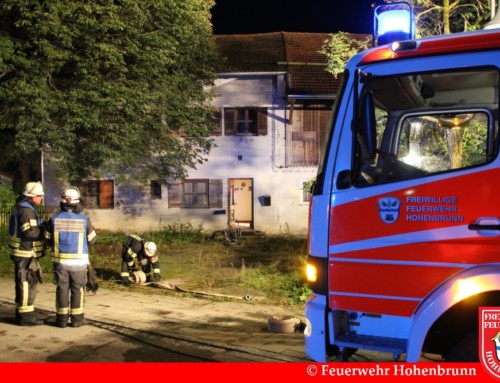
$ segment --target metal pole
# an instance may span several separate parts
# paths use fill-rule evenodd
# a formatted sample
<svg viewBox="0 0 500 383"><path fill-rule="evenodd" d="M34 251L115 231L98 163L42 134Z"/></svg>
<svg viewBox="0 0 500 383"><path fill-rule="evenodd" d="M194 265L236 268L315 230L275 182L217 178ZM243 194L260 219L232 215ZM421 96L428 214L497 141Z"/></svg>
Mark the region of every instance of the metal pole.
<svg viewBox="0 0 500 383"><path fill-rule="evenodd" d="M40 164L41 174L41 181L43 185L44 183L44 156L43 145L41 148Z"/></svg>

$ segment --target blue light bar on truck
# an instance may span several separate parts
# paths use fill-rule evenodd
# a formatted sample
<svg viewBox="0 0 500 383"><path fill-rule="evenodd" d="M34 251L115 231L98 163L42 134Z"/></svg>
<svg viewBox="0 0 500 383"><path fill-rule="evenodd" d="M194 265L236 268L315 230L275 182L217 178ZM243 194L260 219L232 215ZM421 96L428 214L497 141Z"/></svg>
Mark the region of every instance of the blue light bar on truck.
<svg viewBox="0 0 500 383"><path fill-rule="evenodd" d="M397 41L401 41L413 39L415 38L415 22L412 9L409 3L405 2L398 2L394 3L390 3L377 6L374 10L374 19L373 42L373 46L388 44Z"/></svg>

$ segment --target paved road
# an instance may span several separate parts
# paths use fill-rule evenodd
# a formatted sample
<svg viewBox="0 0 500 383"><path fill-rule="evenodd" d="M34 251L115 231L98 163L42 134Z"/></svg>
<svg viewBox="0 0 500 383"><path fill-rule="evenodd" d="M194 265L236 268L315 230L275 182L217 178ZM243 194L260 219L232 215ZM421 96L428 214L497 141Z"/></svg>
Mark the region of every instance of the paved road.
<svg viewBox="0 0 500 383"><path fill-rule="evenodd" d="M30 327L19 327L14 322L14 281L0 278L0 348L7 352L0 352L0 362L39 362L43 361L60 362L121 362L136 361L140 362L253 361L309 361L304 352L304 342L302 333L280 334L267 331L267 320L274 315L301 315L301 307L279 307L251 302L221 302L184 296L146 295L138 293L137 287L122 291L99 290L96 295L86 295L86 317L92 324L78 329L69 327L62 329L49 325ZM51 284L39 285L36 303L38 317L50 321L54 319L55 286Z"/></svg>
<svg viewBox="0 0 500 383"><path fill-rule="evenodd" d="M0 362L131 362L189 362L208 361L202 355L196 344L181 348L173 341L165 340L164 338L156 339L154 335L103 324L92 321L91 325L78 328L69 328L62 329L49 325L30 327L19 327L14 322L13 317L14 305L4 302L0 304L0 324L1 348L5 351L0 353ZM52 313L44 312L38 312L39 317L50 321L54 318Z"/></svg>
<svg viewBox="0 0 500 383"><path fill-rule="evenodd" d="M268 319L274 316L281 317L290 316L304 321L302 306L275 306L253 301L216 301L204 298L195 298L183 294L167 295L159 293L152 287L136 286L119 291L103 290L85 296L86 302L85 315L92 325L79 328L59 328L48 325L33 327L19 327L13 323L14 311L14 280L0 278L0 352L0 362L40 362L44 361L59 362L205 362L209 361L220 362L312 362L304 351L304 337L302 333L275 333L268 331ZM50 319L54 317L55 286L51 284L39 285L36 303L39 318ZM352 361L392 361L392 355L364 350L352 357ZM149 294L139 293L140 289L148 289Z"/></svg>

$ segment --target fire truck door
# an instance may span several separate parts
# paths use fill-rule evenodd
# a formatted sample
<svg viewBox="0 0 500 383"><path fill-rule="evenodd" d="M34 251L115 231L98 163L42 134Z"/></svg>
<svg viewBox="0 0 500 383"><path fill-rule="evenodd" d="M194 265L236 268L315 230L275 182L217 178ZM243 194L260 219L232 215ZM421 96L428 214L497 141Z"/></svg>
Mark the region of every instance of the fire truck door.
<svg viewBox="0 0 500 383"><path fill-rule="evenodd" d="M352 186L336 192L331 209L329 244L330 264L330 306L345 309L409 316L424 297L445 279L469 266L498 259L500 206L497 202L496 193L500 186L500 171L492 161L495 145L490 146L490 138L494 133L493 115L487 110L475 110L468 113L458 112L411 114L398 123L396 150L390 155L381 136L373 139L379 146L355 172ZM382 129L377 128L377 134L383 134ZM466 142L472 135L475 140Z"/></svg>

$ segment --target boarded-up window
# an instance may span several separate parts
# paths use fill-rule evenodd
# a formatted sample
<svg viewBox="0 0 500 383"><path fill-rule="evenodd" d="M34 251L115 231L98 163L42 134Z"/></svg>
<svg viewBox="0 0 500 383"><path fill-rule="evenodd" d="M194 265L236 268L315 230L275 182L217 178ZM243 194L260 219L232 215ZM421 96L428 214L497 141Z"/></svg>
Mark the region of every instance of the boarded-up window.
<svg viewBox="0 0 500 383"><path fill-rule="evenodd" d="M207 179L185 179L187 180L169 183L168 188L168 203L170 208L178 207L183 208L222 208L222 180L218 179L209 180Z"/></svg>
<svg viewBox="0 0 500 383"><path fill-rule="evenodd" d="M226 136L235 135L268 135L267 122L267 108L226 108L224 111L224 132Z"/></svg>
<svg viewBox="0 0 500 383"><path fill-rule="evenodd" d="M330 115L330 106L324 105L305 104L294 106L293 115L293 119L287 127L288 131L287 138L288 166L318 166L322 147Z"/></svg>
<svg viewBox="0 0 500 383"><path fill-rule="evenodd" d="M82 189L82 198L86 207L90 209L110 209L114 208L114 180L93 180L87 182Z"/></svg>

